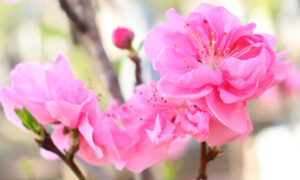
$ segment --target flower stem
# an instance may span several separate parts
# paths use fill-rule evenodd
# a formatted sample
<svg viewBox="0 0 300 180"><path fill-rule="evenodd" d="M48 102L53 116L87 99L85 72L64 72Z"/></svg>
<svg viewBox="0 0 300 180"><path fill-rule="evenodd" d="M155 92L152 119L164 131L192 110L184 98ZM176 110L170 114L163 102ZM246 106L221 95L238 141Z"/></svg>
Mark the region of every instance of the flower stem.
<svg viewBox="0 0 300 180"><path fill-rule="evenodd" d="M207 151L207 146L206 142L202 142L201 144L200 153L200 168L199 168L197 180L207 180L208 177L206 171L207 164L208 162L206 161Z"/></svg>
<svg viewBox="0 0 300 180"><path fill-rule="evenodd" d="M211 161L215 159L219 154L224 153L217 147L208 147L206 142L202 142L201 144L200 153L200 167L198 172L198 176L196 180L208 180L208 176L206 170L207 172L207 164Z"/></svg>
<svg viewBox="0 0 300 180"><path fill-rule="evenodd" d="M44 130L45 134L45 138L43 140L37 139L35 139L36 142L40 147L52 152L61 158L65 163L73 172L77 177L80 180L87 180L87 178L85 178L83 174L74 161L74 156L77 151L79 147L80 146L74 147L72 147L73 149L72 153L68 156L68 157L61 152L55 145L52 140L50 136L47 132L48 131Z"/></svg>
<svg viewBox="0 0 300 180"><path fill-rule="evenodd" d="M142 76L141 71L142 73L141 66L141 62L139 57L138 56L137 51L136 51L132 48L130 49L130 53L129 57L135 64L136 69L135 70L136 85L142 84L142 79L141 74Z"/></svg>

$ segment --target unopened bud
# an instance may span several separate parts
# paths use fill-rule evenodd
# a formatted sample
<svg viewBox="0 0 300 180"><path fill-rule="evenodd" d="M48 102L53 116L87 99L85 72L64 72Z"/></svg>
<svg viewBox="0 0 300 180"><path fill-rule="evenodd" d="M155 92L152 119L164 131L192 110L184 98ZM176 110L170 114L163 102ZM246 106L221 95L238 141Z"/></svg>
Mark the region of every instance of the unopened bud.
<svg viewBox="0 0 300 180"><path fill-rule="evenodd" d="M118 27L120 28L115 29L112 35L112 38L114 45L121 49L130 49L131 47L132 41L134 37L134 33L129 29L128 28L124 28Z"/></svg>

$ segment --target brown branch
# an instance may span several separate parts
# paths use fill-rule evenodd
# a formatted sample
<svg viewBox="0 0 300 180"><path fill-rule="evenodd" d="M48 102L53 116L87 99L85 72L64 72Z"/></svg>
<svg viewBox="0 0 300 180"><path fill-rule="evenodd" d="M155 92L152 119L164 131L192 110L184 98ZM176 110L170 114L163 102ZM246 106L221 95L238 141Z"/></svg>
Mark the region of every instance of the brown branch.
<svg viewBox="0 0 300 180"><path fill-rule="evenodd" d="M71 7L68 2L69 1L63 0L59 0L61 7L65 12L69 18L70 18L72 22L76 22L77 27L83 32L87 31L88 26L87 26L86 22L81 19Z"/></svg>
<svg viewBox="0 0 300 180"><path fill-rule="evenodd" d="M91 3L90 0L59 0L61 6L64 11L69 18L73 27L72 29L80 44L85 48L88 53L90 57L96 64L100 66L101 74L102 81L108 86L107 88L114 98L118 99L123 101L117 76L113 69L113 68L104 50L101 38L99 34L98 28L96 23L95 12Z"/></svg>
<svg viewBox="0 0 300 180"><path fill-rule="evenodd" d="M61 158L65 163L74 173L78 178L80 180L87 180L82 173L78 167L75 163L74 160L74 156L77 151L79 147L75 149L74 150L70 156L69 158L60 151L55 145L52 140L50 136L47 132L48 131L44 130L45 136L45 137L43 140L35 139L36 143L42 148L44 148L44 149L52 152Z"/></svg>
<svg viewBox="0 0 300 180"><path fill-rule="evenodd" d="M149 168L145 169L145 170L141 172L141 179L144 180L154 180L154 177L152 172L150 168Z"/></svg>
<svg viewBox="0 0 300 180"><path fill-rule="evenodd" d="M201 144L200 153L200 167L198 172L198 176L196 180L206 180L208 179L207 170L207 164L211 161L215 159L219 154L223 153L219 148L215 147L211 148L212 147L208 147L206 142L202 142Z"/></svg>
<svg viewBox="0 0 300 180"><path fill-rule="evenodd" d="M206 168L207 166L206 158L207 152L206 153L207 149L207 145L206 142L202 142L201 144L200 155L200 164L199 173L197 179L198 180L207 180Z"/></svg>

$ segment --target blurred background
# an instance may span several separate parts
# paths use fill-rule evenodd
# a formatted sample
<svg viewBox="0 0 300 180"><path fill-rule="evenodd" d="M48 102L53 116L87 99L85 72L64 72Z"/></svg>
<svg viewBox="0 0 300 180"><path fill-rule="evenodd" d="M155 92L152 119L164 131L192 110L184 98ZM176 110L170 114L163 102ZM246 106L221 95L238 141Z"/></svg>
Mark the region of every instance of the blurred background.
<svg viewBox="0 0 300 180"><path fill-rule="evenodd" d="M289 50L286 59L294 62L298 67L300 54L300 0L211 0L207 1L189 0L92 0L97 13L97 21L104 47L118 74L120 85L125 99L129 98L134 90L134 65L127 57L127 52L117 49L113 44L111 38L112 31L119 26L131 28L135 34L134 44L136 48L142 43L148 30L164 21L164 14L166 10L173 7L182 15L187 16L199 3L204 2L223 6L239 17L244 24L253 22L257 24L256 33L268 33L278 37L277 51ZM295 70L286 81L266 92L264 96L257 100L250 102L248 107L254 126L254 131L249 139L243 142L233 142L221 148L225 153L208 165L209 180L300 180L300 174L300 102L300 73ZM19 62L31 60L46 62L53 62L59 52L68 57L75 75L86 82L86 86L96 91L102 97L101 104L103 110L111 101L107 94L101 91L101 84L97 69L90 61L88 55L82 47L74 45L69 22L59 5L58 0L23 0L15 4L6 4L0 0L0 86L9 86L9 71ZM70 180L75 178L65 165L58 161L48 161L40 157L38 148L33 140L34 135L22 131L7 121L0 108L0 180ZM152 168L157 180L191 180L195 179L199 165L199 144L192 140L184 155L175 160L164 162ZM112 166L96 167L86 164L79 160L80 164L90 179L113 180L130 180L132 176L128 171L116 172ZM142 49L141 52L144 81L160 78L154 72Z"/></svg>

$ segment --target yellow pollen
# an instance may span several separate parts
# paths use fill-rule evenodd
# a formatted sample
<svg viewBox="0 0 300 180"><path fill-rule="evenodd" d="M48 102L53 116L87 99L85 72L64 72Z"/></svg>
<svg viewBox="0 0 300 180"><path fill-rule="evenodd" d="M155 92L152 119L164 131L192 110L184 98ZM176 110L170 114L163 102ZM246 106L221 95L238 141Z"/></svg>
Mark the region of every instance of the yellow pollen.
<svg viewBox="0 0 300 180"><path fill-rule="evenodd" d="M200 41L200 45L201 44L204 42Z"/></svg>
<svg viewBox="0 0 300 180"><path fill-rule="evenodd" d="M193 34L195 32L192 31L189 33Z"/></svg>
<svg viewBox="0 0 300 180"><path fill-rule="evenodd" d="M239 46L237 46L236 48L238 51L239 47Z"/></svg>
<svg viewBox="0 0 300 180"><path fill-rule="evenodd" d="M249 47L249 52L252 48L253 47Z"/></svg>
<svg viewBox="0 0 300 180"><path fill-rule="evenodd" d="M214 32L211 32L211 36L214 36Z"/></svg>
<svg viewBox="0 0 300 180"><path fill-rule="evenodd" d="M221 52L221 49L218 49L219 52Z"/></svg>
<svg viewBox="0 0 300 180"><path fill-rule="evenodd" d="M152 107L156 107L157 106L153 104Z"/></svg>
<svg viewBox="0 0 300 180"><path fill-rule="evenodd" d="M198 33L195 35L198 37L201 35Z"/></svg>
<svg viewBox="0 0 300 180"><path fill-rule="evenodd" d="M177 48L177 45L175 43L174 48Z"/></svg>
<svg viewBox="0 0 300 180"><path fill-rule="evenodd" d="M187 63L187 60L184 60L184 63Z"/></svg>
<svg viewBox="0 0 300 180"><path fill-rule="evenodd" d="M197 51L200 51L199 47L198 49L197 47Z"/></svg>
<svg viewBox="0 0 300 180"><path fill-rule="evenodd" d="M214 44L217 42L214 40L211 42Z"/></svg>
<svg viewBox="0 0 300 180"><path fill-rule="evenodd" d="M216 61L216 65L219 65L221 63L217 62Z"/></svg>
<svg viewBox="0 0 300 180"><path fill-rule="evenodd" d="M219 56L217 55L213 56L216 58Z"/></svg>
<svg viewBox="0 0 300 180"><path fill-rule="evenodd" d="M185 28L187 28L186 24L184 27Z"/></svg>

